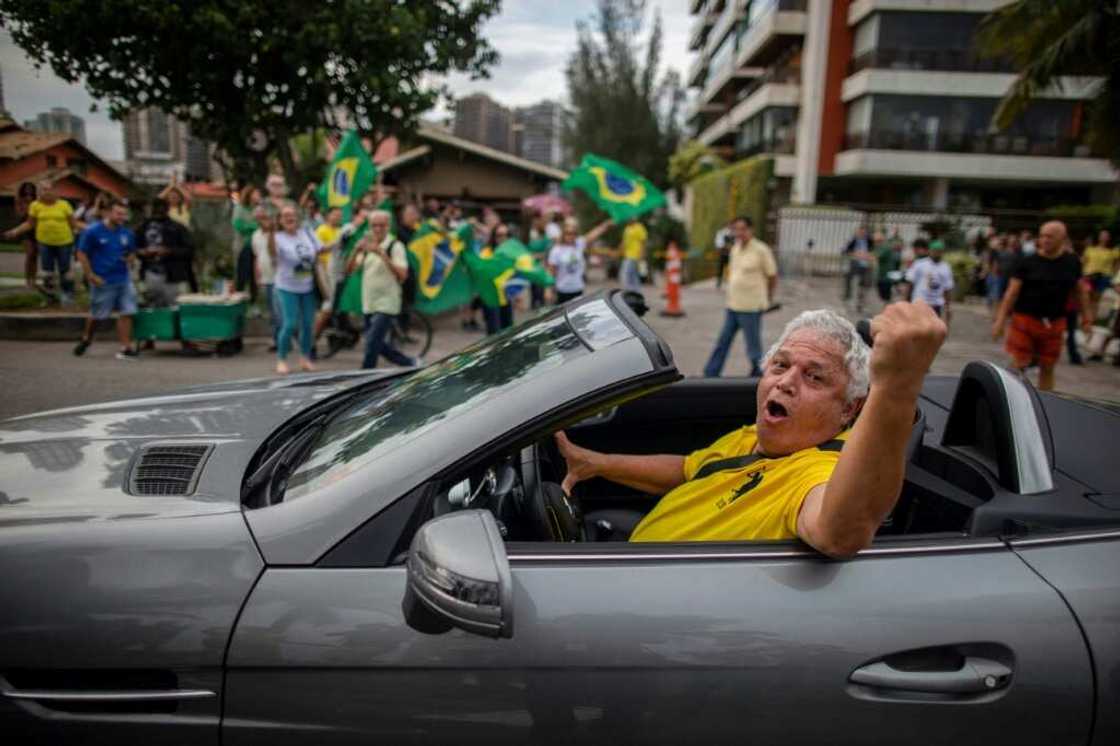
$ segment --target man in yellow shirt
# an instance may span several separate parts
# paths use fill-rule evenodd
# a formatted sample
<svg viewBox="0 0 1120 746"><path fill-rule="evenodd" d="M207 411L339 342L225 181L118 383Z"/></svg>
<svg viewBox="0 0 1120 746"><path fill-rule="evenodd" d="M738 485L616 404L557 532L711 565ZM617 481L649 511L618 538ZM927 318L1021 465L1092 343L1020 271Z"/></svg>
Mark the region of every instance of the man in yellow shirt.
<svg viewBox="0 0 1120 746"><path fill-rule="evenodd" d="M620 269L620 278L623 289L628 290L640 291L642 282L640 266L645 257L646 244L648 240L648 232L642 223L635 217L630 220L623 232L621 244L622 261Z"/></svg>
<svg viewBox="0 0 1120 746"><path fill-rule="evenodd" d="M649 493L665 495L632 533L630 540L662 542L800 539L830 557L848 557L868 545L897 500L903 480L905 449L924 376L946 335L945 325L924 302L888 304L870 324L875 346L870 351L847 320L828 310L806 311L791 322L767 356L765 373L757 385L757 423L733 432L689 456L603 454L574 445L562 432L555 436L568 468L562 487L568 494L577 482L597 476Z"/></svg>
<svg viewBox="0 0 1120 746"><path fill-rule="evenodd" d="M1111 245L1111 236L1109 230L1101 230L1098 235L1097 245L1086 247L1082 257L1082 275L1088 278L1090 283L1090 307L1085 310L1092 322L1096 322L1099 303L1102 293L1110 287L1112 276L1120 267L1120 250Z"/></svg>
<svg viewBox="0 0 1120 746"><path fill-rule="evenodd" d="M731 223L735 242L730 250L726 297L727 306L724 323L714 349L704 369L704 377L718 377L721 373L734 338L739 329L743 330L748 358L751 364L751 377L761 376L760 364L762 357L761 328L762 314L768 309L777 287L777 267L770 248L754 236L752 222L747 216L740 216Z"/></svg>
<svg viewBox="0 0 1120 746"><path fill-rule="evenodd" d="M49 294L53 285L56 267L58 272L62 294L61 301L65 306L72 301L74 284L69 274L75 237L82 227L75 217L72 206L65 200L58 197L52 181L46 180L39 183L39 197L29 205L27 221L4 233L4 237L10 240L32 230L39 253L40 269L45 275L44 284Z"/></svg>

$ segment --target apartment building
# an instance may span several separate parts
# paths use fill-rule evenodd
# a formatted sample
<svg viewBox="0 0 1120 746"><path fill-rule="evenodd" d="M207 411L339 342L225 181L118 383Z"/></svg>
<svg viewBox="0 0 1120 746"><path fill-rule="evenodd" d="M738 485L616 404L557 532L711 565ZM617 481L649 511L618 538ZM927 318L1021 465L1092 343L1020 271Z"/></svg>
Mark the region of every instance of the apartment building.
<svg viewBox="0 0 1120 746"><path fill-rule="evenodd" d="M68 134L82 144L86 145L86 135L84 119L71 113L69 109L64 107L52 107L49 111L41 112L33 119L24 121L24 127L29 131L52 134Z"/></svg>
<svg viewBox="0 0 1120 746"><path fill-rule="evenodd" d="M1003 61L980 58L974 49L974 35L983 17L1009 0L690 0L693 22L688 43L696 55L686 82L700 92L688 118L696 136L728 157L739 158L761 153L774 155L777 187L798 203L857 203L957 209L1034 208L1061 203L1111 202L1119 176L1106 160L1091 150L1084 133L1085 101L1099 80L1069 77L1059 89L1046 91L1010 129L997 132L989 126L993 112L1016 76Z"/></svg>
<svg viewBox="0 0 1120 746"><path fill-rule="evenodd" d="M545 100L531 106L520 108L515 111L515 126L519 131L519 141L514 152L524 158L556 168L562 167L564 159L562 142L563 126L563 107L557 102Z"/></svg>
<svg viewBox="0 0 1120 746"><path fill-rule="evenodd" d="M476 93L459 99L455 102L455 114L453 130L454 135L504 152L515 152L514 117L510 109L498 103L483 93Z"/></svg>
<svg viewBox="0 0 1120 746"><path fill-rule="evenodd" d="M221 176L215 160L215 149L213 144L192 136L188 124L158 109L147 108L130 111L122 121L126 169L130 177L138 183L154 186L162 186L174 179L181 181L211 181Z"/></svg>

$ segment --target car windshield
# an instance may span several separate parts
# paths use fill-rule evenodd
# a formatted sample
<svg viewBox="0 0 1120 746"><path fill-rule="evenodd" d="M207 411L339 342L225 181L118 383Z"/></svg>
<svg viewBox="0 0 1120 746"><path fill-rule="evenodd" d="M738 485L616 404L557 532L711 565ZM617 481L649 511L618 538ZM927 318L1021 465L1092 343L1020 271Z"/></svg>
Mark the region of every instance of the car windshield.
<svg viewBox="0 0 1120 746"><path fill-rule="evenodd" d="M408 445L446 421L481 406L517 386L553 371L570 360L634 336L602 300L594 300L571 310L568 318L559 310L479 342L360 400L335 415L316 437L305 460L289 477L283 500L297 499L346 476L360 467Z"/></svg>

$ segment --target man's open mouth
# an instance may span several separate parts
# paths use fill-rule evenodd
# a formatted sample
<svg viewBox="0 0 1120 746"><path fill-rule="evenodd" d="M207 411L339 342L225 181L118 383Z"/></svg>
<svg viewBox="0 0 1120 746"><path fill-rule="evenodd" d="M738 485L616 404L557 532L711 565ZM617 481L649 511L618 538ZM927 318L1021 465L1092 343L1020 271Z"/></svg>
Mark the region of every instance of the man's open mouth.
<svg viewBox="0 0 1120 746"><path fill-rule="evenodd" d="M770 420L776 420L785 418L789 416L789 413L786 407L782 404L773 400L771 400L766 402L764 409L766 414Z"/></svg>

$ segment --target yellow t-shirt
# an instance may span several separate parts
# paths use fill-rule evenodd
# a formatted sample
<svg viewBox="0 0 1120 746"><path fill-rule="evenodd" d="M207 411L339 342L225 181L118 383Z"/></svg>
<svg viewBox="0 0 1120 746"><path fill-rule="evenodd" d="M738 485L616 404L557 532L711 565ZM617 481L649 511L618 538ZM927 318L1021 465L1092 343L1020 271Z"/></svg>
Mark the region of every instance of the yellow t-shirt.
<svg viewBox="0 0 1120 746"><path fill-rule="evenodd" d="M803 500L813 488L829 480L840 455L840 450L849 433L845 431L826 443L782 457L770 458L753 453L757 442L757 426L751 425L729 433L707 448L696 451L686 457L684 467L685 483L666 494L636 528L629 540L646 542L778 540L797 538L797 520Z"/></svg>
<svg viewBox="0 0 1120 746"><path fill-rule="evenodd" d="M752 238L745 247L738 243L733 246L730 252L727 287L727 309L740 312L763 311L769 307L768 286L768 278L777 275L777 268L772 252L767 245L756 238Z"/></svg>
<svg viewBox="0 0 1120 746"><path fill-rule="evenodd" d="M341 231L341 228L335 228L325 222L316 228L315 234L319 241L325 246L335 243ZM319 260L324 269L327 268L331 256L333 252L328 251L319 254Z"/></svg>
<svg viewBox="0 0 1120 746"><path fill-rule="evenodd" d="M624 258L639 261L643 259L644 249L645 244L648 238L648 233L645 227L640 223L635 222L630 224L624 229L622 237L622 252Z"/></svg>
<svg viewBox="0 0 1120 746"><path fill-rule="evenodd" d="M37 200L30 205L28 215L36 220L35 239L37 243L53 246L64 246L74 243L74 238L68 218L74 213L71 205L63 199L57 199L49 205Z"/></svg>
<svg viewBox="0 0 1120 746"><path fill-rule="evenodd" d="M1120 257L1120 249L1100 246L1090 246L1085 249L1082 259L1083 267L1083 275L1101 274L1112 275L1114 266Z"/></svg>

